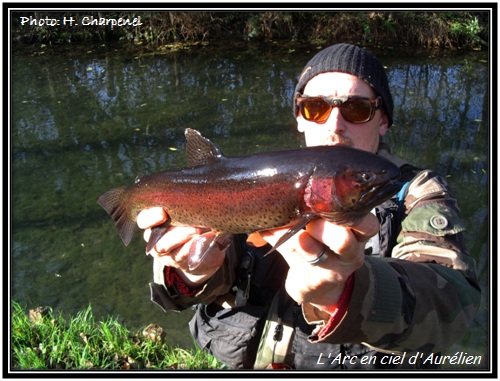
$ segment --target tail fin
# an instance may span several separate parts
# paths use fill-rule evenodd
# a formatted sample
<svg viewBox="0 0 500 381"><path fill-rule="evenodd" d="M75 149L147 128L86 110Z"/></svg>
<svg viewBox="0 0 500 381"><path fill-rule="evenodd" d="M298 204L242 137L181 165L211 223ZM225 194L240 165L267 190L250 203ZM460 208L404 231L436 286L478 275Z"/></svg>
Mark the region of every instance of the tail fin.
<svg viewBox="0 0 500 381"><path fill-rule="evenodd" d="M129 218L129 211L122 201L127 188L125 185L124 187L115 188L105 193L99 197L98 202L108 214L115 222L115 227L124 244L127 246L132 239L135 228L135 222Z"/></svg>

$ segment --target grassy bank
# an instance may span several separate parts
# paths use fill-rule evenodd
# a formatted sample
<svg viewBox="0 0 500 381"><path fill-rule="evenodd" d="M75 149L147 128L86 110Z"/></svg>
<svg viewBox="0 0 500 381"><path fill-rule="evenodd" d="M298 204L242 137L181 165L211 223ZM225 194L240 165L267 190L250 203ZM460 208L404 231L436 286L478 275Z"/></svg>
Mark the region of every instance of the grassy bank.
<svg viewBox="0 0 500 381"><path fill-rule="evenodd" d="M137 12L96 11L84 12L30 12L18 11L12 12L12 39L14 44L35 44L68 45L82 43L120 42L124 47L139 47L150 50L165 50L180 45L184 46L195 43L227 43L231 41L271 41L320 44L339 42L348 42L373 45L406 46L422 48L480 49L488 45L490 14L486 11L340 11L313 11L221 12L181 12L177 11ZM127 20L128 25L111 28L110 20L120 20ZM99 25L100 20L109 24Z"/></svg>
<svg viewBox="0 0 500 381"><path fill-rule="evenodd" d="M218 369L223 365L211 356L200 350L189 351L177 347L173 348L164 342L165 333L161 327L151 325L136 333L131 332L112 317L104 321L94 321L91 306L66 320L61 314L56 314L49 308L38 308L27 312L16 302L12 302L11 337L11 351L12 369L19 370L76 369L80 370L101 369L111 370L144 369Z"/></svg>

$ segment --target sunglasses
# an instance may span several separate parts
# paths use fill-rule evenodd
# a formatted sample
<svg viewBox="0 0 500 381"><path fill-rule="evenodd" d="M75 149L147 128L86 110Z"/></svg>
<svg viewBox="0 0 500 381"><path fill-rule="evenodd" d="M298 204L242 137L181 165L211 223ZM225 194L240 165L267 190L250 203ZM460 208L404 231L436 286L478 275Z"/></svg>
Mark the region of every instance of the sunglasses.
<svg viewBox="0 0 500 381"><path fill-rule="evenodd" d="M329 117L333 108L338 107L343 118L350 123L358 124L365 123L373 119L376 110L381 109L382 101L381 97L373 98L358 97L354 96L336 98L332 96L328 97L319 96L313 97L304 97L298 93L296 99L296 104L301 114L306 120L318 123L325 123Z"/></svg>

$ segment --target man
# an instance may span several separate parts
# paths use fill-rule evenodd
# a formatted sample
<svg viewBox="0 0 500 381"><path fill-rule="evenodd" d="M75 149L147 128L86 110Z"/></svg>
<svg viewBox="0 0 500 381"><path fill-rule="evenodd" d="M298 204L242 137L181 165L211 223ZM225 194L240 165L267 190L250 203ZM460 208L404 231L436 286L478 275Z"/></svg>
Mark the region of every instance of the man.
<svg viewBox="0 0 500 381"><path fill-rule="evenodd" d="M299 131L303 132L307 146L330 145L348 145L384 156L400 167L405 184L398 195L378 207L355 227L338 226L322 219L314 220L279 248L279 254L262 256L286 232L287 228L253 234L249 238L237 236L231 246L223 252L215 250L194 274L187 267L188 246L201 234L200 228L188 227L172 227L150 253L155 259L155 280L151 285L152 299L166 310L181 310L197 304L197 311L189 326L198 343L232 368L290 368L305 369L414 368L433 367L432 361L425 361L427 354L440 352L457 340L468 328L474 319L480 300L473 259L464 250L462 233L464 228L456 202L443 179L432 171L418 169L391 155L382 140L393 121L393 103L385 71L379 61L369 52L350 44L337 44L320 51L306 65L299 78L294 99L294 109ZM168 211L154 208L140 212L137 222L148 240L151 227L166 221Z"/></svg>

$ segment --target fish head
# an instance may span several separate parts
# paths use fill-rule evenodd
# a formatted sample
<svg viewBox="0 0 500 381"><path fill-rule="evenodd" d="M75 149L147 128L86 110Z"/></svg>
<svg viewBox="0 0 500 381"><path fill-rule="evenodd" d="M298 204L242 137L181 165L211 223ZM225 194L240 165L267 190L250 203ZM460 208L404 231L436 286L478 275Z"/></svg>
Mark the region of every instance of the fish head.
<svg viewBox="0 0 500 381"><path fill-rule="evenodd" d="M354 225L375 207L391 197L400 189L401 185L398 181L400 173L398 167L385 159L379 162L381 158L375 157L377 163L368 163L364 165L349 166L331 171L323 170L317 171L311 177L306 197L306 201L314 213L332 222L343 225Z"/></svg>

